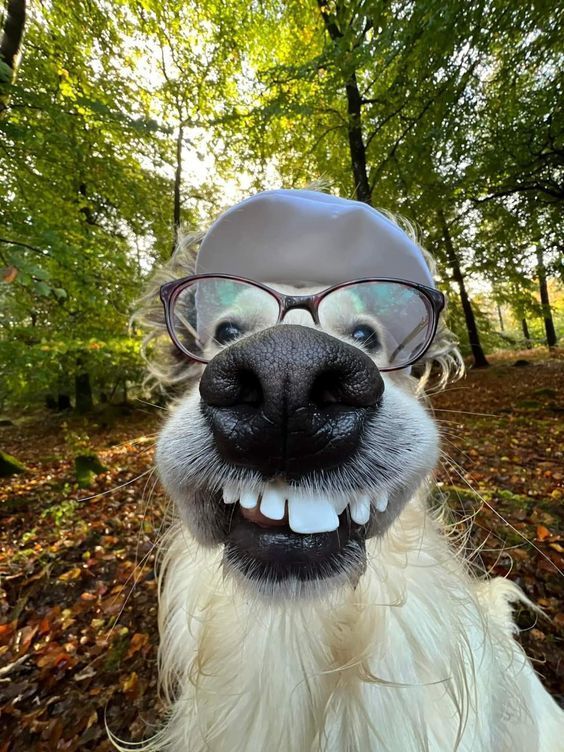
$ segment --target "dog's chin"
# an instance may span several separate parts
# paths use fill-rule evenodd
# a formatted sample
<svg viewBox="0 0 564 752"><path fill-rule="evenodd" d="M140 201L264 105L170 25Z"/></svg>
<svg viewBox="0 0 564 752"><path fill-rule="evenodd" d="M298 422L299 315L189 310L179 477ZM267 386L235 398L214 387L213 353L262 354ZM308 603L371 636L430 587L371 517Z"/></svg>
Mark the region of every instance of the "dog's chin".
<svg viewBox="0 0 564 752"><path fill-rule="evenodd" d="M322 583L325 589L329 584L357 583L366 566L365 548L366 528L353 522L345 511L339 517L339 527L335 531L305 534L294 532L287 524L265 525L245 518L241 509L236 509L224 544L224 566L227 571L259 592L276 595L287 593L293 595L314 594Z"/></svg>

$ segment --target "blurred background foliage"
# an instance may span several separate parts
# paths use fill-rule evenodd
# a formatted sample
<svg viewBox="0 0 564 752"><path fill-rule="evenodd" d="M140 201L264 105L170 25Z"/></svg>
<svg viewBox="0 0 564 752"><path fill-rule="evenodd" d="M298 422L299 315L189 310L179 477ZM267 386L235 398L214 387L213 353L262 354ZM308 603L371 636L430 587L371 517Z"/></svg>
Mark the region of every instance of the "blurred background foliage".
<svg viewBox="0 0 564 752"><path fill-rule="evenodd" d="M562 212L564 193L563 52L563 5L545 0L476 0L391 0L197 1L109 0L5 0L0 26L0 410L43 404L53 408L89 410L94 403L124 401L143 381L137 333L127 329L133 305L154 265L169 257L180 229L205 225L218 211L254 191L275 187L300 187L317 178L326 179L334 191L404 216L416 224L424 245L437 257L440 286L450 293L451 322L474 365L485 366L491 350L546 344L555 348L563 321Z"/></svg>

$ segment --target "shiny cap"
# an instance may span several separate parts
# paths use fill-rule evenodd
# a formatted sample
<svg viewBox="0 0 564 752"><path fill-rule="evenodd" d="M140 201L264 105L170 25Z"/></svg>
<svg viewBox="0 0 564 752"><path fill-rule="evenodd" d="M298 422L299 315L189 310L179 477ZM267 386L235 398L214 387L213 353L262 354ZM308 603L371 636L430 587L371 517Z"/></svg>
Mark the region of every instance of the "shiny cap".
<svg viewBox="0 0 564 752"><path fill-rule="evenodd" d="M384 215L366 204L318 192L305 190L273 190L257 194L230 208L213 223L202 241L197 260L196 273L226 273L266 282L283 282L291 284L313 284L330 285L367 277L388 277L402 279L434 287L433 280L420 248L405 232Z"/></svg>

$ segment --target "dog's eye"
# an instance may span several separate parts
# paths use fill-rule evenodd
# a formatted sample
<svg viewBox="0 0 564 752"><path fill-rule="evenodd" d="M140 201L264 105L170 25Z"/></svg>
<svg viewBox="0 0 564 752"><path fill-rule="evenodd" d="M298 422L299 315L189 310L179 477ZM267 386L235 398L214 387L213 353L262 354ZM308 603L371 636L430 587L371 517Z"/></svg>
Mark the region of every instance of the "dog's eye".
<svg viewBox="0 0 564 752"><path fill-rule="evenodd" d="M237 339L242 333L242 329L236 322L230 321L222 321L216 327L214 337L215 341L219 344L225 345Z"/></svg>
<svg viewBox="0 0 564 752"><path fill-rule="evenodd" d="M361 345L371 351L377 351L380 347L380 343L378 335L374 329L367 324L357 324L351 332L351 337L357 344Z"/></svg>

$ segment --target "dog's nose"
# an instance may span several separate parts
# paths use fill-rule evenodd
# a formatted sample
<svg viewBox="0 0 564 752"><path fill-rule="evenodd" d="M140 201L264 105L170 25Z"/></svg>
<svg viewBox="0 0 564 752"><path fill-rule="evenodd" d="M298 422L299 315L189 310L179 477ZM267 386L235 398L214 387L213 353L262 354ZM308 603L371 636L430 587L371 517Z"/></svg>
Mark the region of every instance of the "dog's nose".
<svg viewBox="0 0 564 752"><path fill-rule="evenodd" d="M224 459L233 464L257 470L265 477L283 475L290 479L297 479L307 473L340 465L353 455L360 443L366 418L378 407L384 390L383 380L374 362L360 349L313 328L294 325L282 325L270 328L234 343L215 357L205 369L200 385L204 413L209 421L218 450Z"/></svg>

